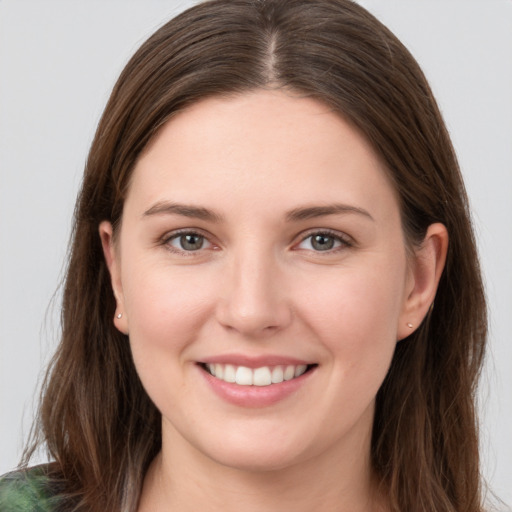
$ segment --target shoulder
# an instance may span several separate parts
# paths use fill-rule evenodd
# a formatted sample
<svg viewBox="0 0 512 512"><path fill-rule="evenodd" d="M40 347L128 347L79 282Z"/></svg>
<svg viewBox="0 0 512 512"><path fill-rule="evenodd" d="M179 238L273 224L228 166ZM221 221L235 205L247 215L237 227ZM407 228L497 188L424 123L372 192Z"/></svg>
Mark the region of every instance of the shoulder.
<svg viewBox="0 0 512 512"><path fill-rule="evenodd" d="M51 486L49 477L46 470L46 466L36 466L38 467L24 469L6 474L0 477L0 512L52 512L56 511L56 498Z"/></svg>

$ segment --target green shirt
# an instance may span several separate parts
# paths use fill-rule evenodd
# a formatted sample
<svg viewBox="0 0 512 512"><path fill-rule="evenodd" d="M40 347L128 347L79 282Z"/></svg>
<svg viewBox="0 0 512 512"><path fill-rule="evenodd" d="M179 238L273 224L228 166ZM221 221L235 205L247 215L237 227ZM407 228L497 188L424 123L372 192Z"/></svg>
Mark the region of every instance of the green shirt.
<svg viewBox="0 0 512 512"><path fill-rule="evenodd" d="M0 476L0 512L57 512L57 499L51 489L49 478L45 471L45 466L37 466L37 467L16 471Z"/></svg>

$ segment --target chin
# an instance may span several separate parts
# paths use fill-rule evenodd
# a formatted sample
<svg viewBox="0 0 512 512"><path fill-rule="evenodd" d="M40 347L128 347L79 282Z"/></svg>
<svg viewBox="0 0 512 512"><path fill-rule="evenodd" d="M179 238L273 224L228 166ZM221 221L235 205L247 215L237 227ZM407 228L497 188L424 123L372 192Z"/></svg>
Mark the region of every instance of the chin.
<svg viewBox="0 0 512 512"><path fill-rule="evenodd" d="M230 438L220 441L213 441L207 445L196 446L201 452L213 461L223 466L242 471L253 472L271 472L286 469L308 459L307 451L297 439L293 439L291 436L284 440L274 435L272 440L270 435L250 436L231 433Z"/></svg>
<svg viewBox="0 0 512 512"><path fill-rule="evenodd" d="M303 459L299 454L284 453L277 450L272 452L267 449L263 452L255 453L249 450L240 450L236 452L217 454L212 454L211 457L215 462L231 469L251 473L266 473L280 471L290 468L300 463Z"/></svg>

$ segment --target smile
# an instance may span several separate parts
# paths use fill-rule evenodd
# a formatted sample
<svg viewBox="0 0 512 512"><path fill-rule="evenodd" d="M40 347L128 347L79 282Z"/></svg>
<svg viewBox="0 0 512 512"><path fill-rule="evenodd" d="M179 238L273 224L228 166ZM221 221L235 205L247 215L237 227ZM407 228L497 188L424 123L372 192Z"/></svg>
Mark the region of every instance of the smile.
<svg viewBox="0 0 512 512"><path fill-rule="evenodd" d="M201 366L211 375L218 379L228 383L234 383L243 386L269 386L273 384L279 384L285 381L289 381L301 376L309 370L313 365L307 365L303 364L295 365L287 365L265 366L255 368L251 368L244 366L237 366L232 364L208 363Z"/></svg>

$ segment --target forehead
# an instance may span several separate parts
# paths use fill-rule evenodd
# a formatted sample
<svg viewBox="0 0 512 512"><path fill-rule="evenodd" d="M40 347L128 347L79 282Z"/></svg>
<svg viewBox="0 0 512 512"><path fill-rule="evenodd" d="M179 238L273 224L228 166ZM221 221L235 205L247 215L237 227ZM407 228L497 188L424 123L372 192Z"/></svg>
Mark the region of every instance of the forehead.
<svg viewBox="0 0 512 512"><path fill-rule="evenodd" d="M240 201L240 206L256 205L260 202L292 208L295 202L361 201L378 206L383 194L393 198L394 192L383 166L370 144L361 133L323 103L285 91L258 91L230 97L214 97L203 100L179 113L165 125L144 152L136 165L127 201L136 197L141 204L172 199L206 202L223 199L233 202Z"/></svg>

